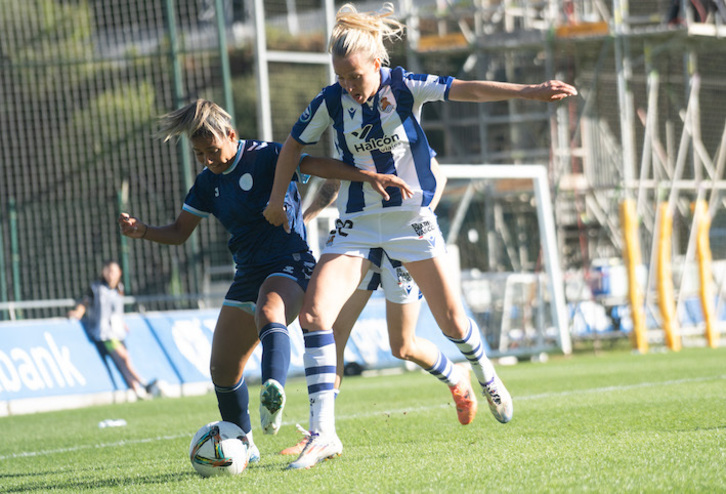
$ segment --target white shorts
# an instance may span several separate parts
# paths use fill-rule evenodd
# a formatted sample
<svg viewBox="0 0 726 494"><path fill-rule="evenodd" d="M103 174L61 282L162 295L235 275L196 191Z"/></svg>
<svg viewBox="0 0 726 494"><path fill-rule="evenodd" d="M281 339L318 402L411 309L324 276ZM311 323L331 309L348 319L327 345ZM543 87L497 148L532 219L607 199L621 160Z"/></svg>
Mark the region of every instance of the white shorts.
<svg viewBox="0 0 726 494"><path fill-rule="evenodd" d="M391 302L399 304L405 304L419 301L422 296L418 286L400 261L392 260L379 248L380 256L373 256L380 259L371 259L373 264L364 277L358 288L359 290L376 291L380 285L383 289L386 299Z"/></svg>
<svg viewBox="0 0 726 494"><path fill-rule="evenodd" d="M446 254L445 242L438 225L435 214L427 207L419 210L399 210L356 215L346 218L336 220L336 229L332 231L324 249L324 254L343 254L370 259L372 249L382 248L390 259L395 259L403 263L429 259Z"/></svg>

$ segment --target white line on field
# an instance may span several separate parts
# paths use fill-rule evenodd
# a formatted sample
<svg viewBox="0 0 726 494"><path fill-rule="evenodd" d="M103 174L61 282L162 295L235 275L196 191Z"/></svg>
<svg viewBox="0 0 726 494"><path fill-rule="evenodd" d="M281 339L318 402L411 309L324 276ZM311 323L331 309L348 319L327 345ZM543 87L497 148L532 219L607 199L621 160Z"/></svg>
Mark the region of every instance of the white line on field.
<svg viewBox="0 0 726 494"><path fill-rule="evenodd" d="M515 397L519 400L529 400L568 396L573 395L595 393L619 391L618 392L627 390L660 386L666 386L682 384L715 380L721 380L726 379L726 375L715 376L679 379L659 382L647 382L629 385L620 385L596 388L548 393L544 393L519 397Z"/></svg>
<svg viewBox="0 0 726 494"><path fill-rule="evenodd" d="M99 449L154 442L164 440L172 440L191 436L188 434L182 434L171 436L160 436L152 438L129 440L124 440L113 443L102 443L94 445L81 445L73 447L53 449L54 450L45 450L29 452L23 452L0 456L0 461L8 459L19 458L42 456L72 452L75 452L88 449Z"/></svg>
<svg viewBox="0 0 726 494"><path fill-rule="evenodd" d="M594 393L619 392L633 389L684 384L716 380L726 380L726 375L681 379L657 382L647 382L629 385L619 385L568 391L552 392L521 396L515 396L515 401L525 401ZM152 438L129 440L124 440L112 443L102 443L94 445L82 445L65 448L15 453L7 455L0 455L0 461L11 459L33 457L74 452L89 449L100 449L162 441L174 440L182 438L190 438L191 434L184 434L160 436ZM440 404L413 408L409 407L398 409L384 410L348 415L337 415L336 421L351 420L381 415L403 413L418 412L441 408L447 408L451 404ZM283 422L283 425L292 425L292 422Z"/></svg>

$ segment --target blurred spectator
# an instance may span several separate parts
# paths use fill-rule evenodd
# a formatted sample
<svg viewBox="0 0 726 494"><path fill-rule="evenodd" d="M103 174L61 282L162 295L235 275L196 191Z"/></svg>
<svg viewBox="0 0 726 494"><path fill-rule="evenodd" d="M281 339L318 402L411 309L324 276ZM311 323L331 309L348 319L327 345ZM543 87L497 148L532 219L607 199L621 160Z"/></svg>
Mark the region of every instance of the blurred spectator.
<svg viewBox="0 0 726 494"><path fill-rule="evenodd" d="M100 278L92 283L82 300L68 314L69 318L81 320L84 327L89 337L95 344L102 357L110 356L123 377L129 388L133 390L140 399L146 399L150 397L150 390L154 383L145 383L136 371L124 342L128 332L128 328L124 321L123 286L121 282L122 271L117 261L109 260L104 263Z"/></svg>
<svg viewBox="0 0 726 494"><path fill-rule="evenodd" d="M706 0L686 0L685 3L690 6L693 12L693 22L705 22L708 14L708 9ZM678 25L685 24L685 17L681 10L683 0L672 0L668 16L668 25Z"/></svg>

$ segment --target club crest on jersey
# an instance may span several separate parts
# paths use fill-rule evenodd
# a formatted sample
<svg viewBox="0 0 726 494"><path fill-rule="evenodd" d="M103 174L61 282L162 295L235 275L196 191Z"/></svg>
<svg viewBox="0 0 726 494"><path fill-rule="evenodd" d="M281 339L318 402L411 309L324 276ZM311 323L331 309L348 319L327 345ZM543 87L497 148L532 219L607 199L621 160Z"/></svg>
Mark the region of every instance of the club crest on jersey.
<svg viewBox="0 0 726 494"><path fill-rule="evenodd" d="M389 113L393 111L395 107L392 103L388 101L387 97L384 97L380 100L379 105L379 111L383 113Z"/></svg>
<svg viewBox="0 0 726 494"><path fill-rule="evenodd" d="M427 233L435 231L435 226L429 221L425 221L421 223L414 223L411 225L414 230L419 238L423 238L423 236Z"/></svg>
<svg viewBox="0 0 726 494"><path fill-rule="evenodd" d="M249 173L245 173L240 177L239 182L238 181L240 188L244 191L250 191L253 185L253 179L251 174Z"/></svg>

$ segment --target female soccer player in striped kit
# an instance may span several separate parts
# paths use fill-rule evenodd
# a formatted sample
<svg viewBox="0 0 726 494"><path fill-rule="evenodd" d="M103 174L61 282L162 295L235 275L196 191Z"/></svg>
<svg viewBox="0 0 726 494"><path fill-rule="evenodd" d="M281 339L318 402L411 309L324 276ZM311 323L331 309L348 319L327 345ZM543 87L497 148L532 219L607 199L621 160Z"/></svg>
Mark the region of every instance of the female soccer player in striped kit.
<svg viewBox="0 0 726 494"><path fill-rule="evenodd" d="M428 142L419 122L422 105L429 101L442 100L484 102L521 98L552 102L577 94L575 88L563 82L552 81L531 85L484 81L466 81L424 74L412 74L401 68L389 69L384 39L399 39L404 25L389 17L393 12L393 4L385 3L380 13L359 13L353 5L347 3L338 11L329 46L338 82L323 89L302 114L283 146L269 203L263 215L275 226L286 222L283 206L284 191L295 169L303 148L316 142L327 128L331 126L340 160L362 169L383 173L394 173L405 180L414 191L410 199L392 191L390 200L381 200L364 184L344 183L338 198L339 216L337 234L330 239L311 279L300 314L300 322L305 334L305 360L310 400L310 438L306 447L289 468L309 468L321 460L342 453L342 445L335 431L333 391L335 376L335 345L331 329L338 313L370 265L368 258L371 249L383 248L389 257L402 261L421 289L440 328L469 361L495 418L504 424L511 419L513 410L511 397L484 353L479 328L465 314L458 291L447 278L443 258L445 243L429 205L436 187L431 169Z"/></svg>
<svg viewBox="0 0 726 494"><path fill-rule="evenodd" d="M420 308L421 292L401 262L389 258L381 248L379 253L375 253L375 261L355 292L344 305L333 325L337 364L334 392L337 400L344 373L344 353L346 345L356 322L374 291L381 287L385 294L386 318L390 347L393 355L397 358L415 363L448 386L454 400L458 420L463 425L468 425L474 420L478 407L468 368L461 364L455 364L430 341L415 334ZM340 180L328 179L321 186L303 215L306 224L322 210L333 202L340 188ZM429 207L434 211L442 195L447 180L432 152L431 165L438 187ZM284 449L280 454L289 455L300 455L311 433L298 425L304 437L294 446Z"/></svg>
<svg viewBox="0 0 726 494"><path fill-rule="evenodd" d="M390 198L385 187L401 187L401 192L408 196L410 191L400 178L357 169L332 159L304 156L282 192L286 228L290 233L265 221L262 213L268 201L281 145L277 143L238 138L229 114L213 102L198 100L162 117L160 134L167 139L181 135L189 137L196 160L205 167L198 175L175 222L164 226L151 226L125 213L120 214L119 222L123 235L177 246L186 241L204 217L216 216L230 234L228 246L234 258L236 269L234 280L225 297L214 332L210 368L222 419L237 424L247 435L251 461L259 460L259 452L251 439L251 425L248 409L249 397L243 371L258 342L262 342L262 386L260 394L260 413L264 433L276 434L280 426L285 399L284 386L290 362L290 340L287 326L297 316L315 261L307 243L297 186L291 179L298 181L303 173L329 178L366 181L385 198Z"/></svg>

